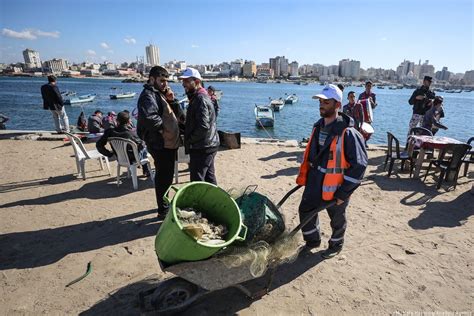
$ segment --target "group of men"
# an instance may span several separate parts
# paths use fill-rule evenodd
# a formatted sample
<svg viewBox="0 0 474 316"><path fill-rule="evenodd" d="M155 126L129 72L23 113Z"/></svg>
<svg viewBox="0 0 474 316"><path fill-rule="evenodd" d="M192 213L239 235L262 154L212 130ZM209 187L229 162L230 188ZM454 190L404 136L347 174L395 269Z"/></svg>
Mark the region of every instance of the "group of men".
<svg viewBox="0 0 474 316"><path fill-rule="evenodd" d="M205 181L213 184L217 184L214 161L220 143L217 130L216 119L216 113L213 102L203 85L200 73L195 68L187 68L179 79L181 80L189 102L186 114L184 114L177 99L168 84L169 72L161 66L154 66L150 71L148 81L139 97L137 106L138 110L137 129L138 136L145 141L147 149L153 158L155 167L155 191L158 207L158 217L164 216L167 212L168 206L163 200L163 196L173 182L174 166L179 146L183 145L190 158L189 168L191 181Z"/></svg>
<svg viewBox="0 0 474 316"><path fill-rule="evenodd" d="M119 112L116 118L116 124L105 130L104 135L97 141L97 148L103 154L110 157L115 154L105 148L109 137L122 137L136 142L141 153L146 156L147 151L153 156L155 170L155 193L158 206L158 217L164 217L169 209L163 198L165 193L172 183L178 148L183 145L190 156L190 181L207 181L217 185L214 162L220 142L218 135L216 121L218 105L213 95L214 89L205 90L199 71L188 67L180 78L189 102L185 115L168 82L169 72L161 66L154 66L150 71L148 81L144 86L137 103L137 134L133 131L128 111ZM347 222L345 213L351 195L361 183L368 161L364 137L358 132L365 113L354 114L355 94L349 91L349 103L342 112L342 91L337 86L330 84L312 98L319 100L319 111L321 118L314 125L296 181L298 185L305 186L299 209L300 220L305 221L315 208L324 207L326 202L335 201L334 205L327 207L332 231L329 246L321 255L325 258L332 258L342 250ZM43 97L52 102L45 102L45 107L51 110L55 119L60 119L56 125L58 133L68 129L67 117L62 106L62 99L55 83L56 79L50 75L48 87L42 89ZM301 228L307 248L318 248L322 242L318 214ZM375 94L370 92L371 83L366 83L366 91L358 98L363 100L370 98L375 105ZM96 111L90 125L99 124L102 120L100 111ZM149 174L150 170L144 169L145 174Z"/></svg>

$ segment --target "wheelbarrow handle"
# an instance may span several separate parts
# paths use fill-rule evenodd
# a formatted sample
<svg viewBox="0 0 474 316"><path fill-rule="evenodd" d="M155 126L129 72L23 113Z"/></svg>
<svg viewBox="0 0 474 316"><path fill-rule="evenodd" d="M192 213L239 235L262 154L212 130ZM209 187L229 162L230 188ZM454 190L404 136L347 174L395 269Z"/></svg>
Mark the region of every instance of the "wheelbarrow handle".
<svg viewBox="0 0 474 316"><path fill-rule="evenodd" d="M278 203L276 206L277 209L279 209L292 194L302 187L301 185L297 185L287 193L285 195Z"/></svg>
<svg viewBox="0 0 474 316"><path fill-rule="evenodd" d="M333 206L336 204L336 200L332 200L325 203L318 207L310 209L307 211L303 213L305 213L312 212L307 215L305 219L289 233L289 237L293 237L300 229L307 224L321 211L328 208Z"/></svg>

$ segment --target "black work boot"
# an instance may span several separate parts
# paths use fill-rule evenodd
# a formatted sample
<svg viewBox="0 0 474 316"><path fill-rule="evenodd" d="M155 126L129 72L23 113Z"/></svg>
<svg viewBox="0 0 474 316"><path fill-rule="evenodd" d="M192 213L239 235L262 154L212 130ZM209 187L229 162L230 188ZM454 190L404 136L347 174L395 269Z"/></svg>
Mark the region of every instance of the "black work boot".
<svg viewBox="0 0 474 316"><path fill-rule="evenodd" d="M343 245L341 244L337 245L331 245L321 254L324 259L330 259L334 257L339 254L342 251Z"/></svg>

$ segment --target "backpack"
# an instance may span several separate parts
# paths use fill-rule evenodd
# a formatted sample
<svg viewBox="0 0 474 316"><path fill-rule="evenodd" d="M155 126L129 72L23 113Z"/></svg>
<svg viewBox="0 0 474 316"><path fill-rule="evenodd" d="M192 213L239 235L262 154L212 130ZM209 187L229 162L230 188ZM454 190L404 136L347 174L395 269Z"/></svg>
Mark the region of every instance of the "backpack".
<svg viewBox="0 0 474 316"><path fill-rule="evenodd" d="M85 115L83 111L82 110L78 118L77 123L77 128L81 131L87 131L87 121Z"/></svg>

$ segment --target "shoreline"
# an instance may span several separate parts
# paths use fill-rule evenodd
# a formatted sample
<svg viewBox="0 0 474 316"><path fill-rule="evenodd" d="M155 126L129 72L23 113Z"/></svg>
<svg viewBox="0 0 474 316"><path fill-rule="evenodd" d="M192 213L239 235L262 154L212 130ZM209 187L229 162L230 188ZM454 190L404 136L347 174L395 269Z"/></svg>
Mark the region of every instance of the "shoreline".
<svg viewBox="0 0 474 316"><path fill-rule="evenodd" d="M0 140L26 140L49 141L62 141L66 138L66 134L58 134L54 131L28 130L10 130L0 130ZM303 148L307 145L302 146L300 141L293 139L278 139L272 138L250 137L241 137L241 144L273 145L285 147L298 147ZM381 144L369 143L369 149L380 148L385 148L387 144ZM76 132L73 134L85 135L87 138L88 132Z"/></svg>

